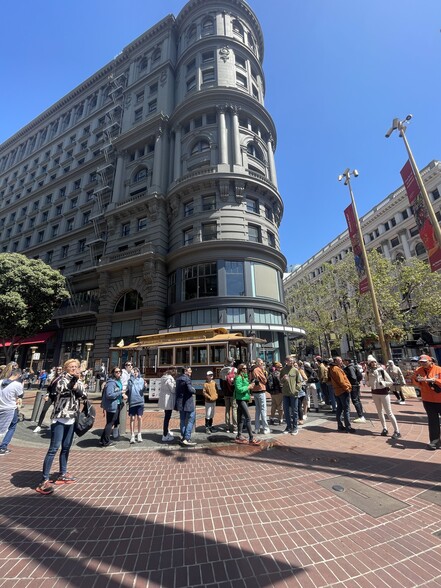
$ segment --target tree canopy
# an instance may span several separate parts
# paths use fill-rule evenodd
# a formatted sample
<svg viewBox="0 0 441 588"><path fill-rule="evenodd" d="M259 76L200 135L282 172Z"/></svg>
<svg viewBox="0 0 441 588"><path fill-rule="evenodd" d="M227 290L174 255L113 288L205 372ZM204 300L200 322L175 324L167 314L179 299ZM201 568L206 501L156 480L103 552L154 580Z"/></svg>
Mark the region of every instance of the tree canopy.
<svg viewBox="0 0 441 588"><path fill-rule="evenodd" d="M286 300L290 314L290 322L306 330L306 343L326 354L332 353L332 338L336 341L339 349L341 339L345 335L349 337L351 347L357 351L361 351L363 342L376 340L377 336L370 294L359 295L358 278L352 256L348 255L336 264L325 264L318 279L300 281L287 292ZM386 341L400 341L415 330L426 329L432 332L441 329L441 274L431 272L429 265L424 261L414 258L401 262L393 262L385 258L376 251L370 251L368 256L380 314Z"/></svg>
<svg viewBox="0 0 441 588"><path fill-rule="evenodd" d="M2 253L0 257L0 338L7 361L10 361L21 339L40 331L51 319L54 312L65 298L69 298L64 276L40 260L30 259L23 255L15 253ZM6 347L7 341L11 344Z"/></svg>

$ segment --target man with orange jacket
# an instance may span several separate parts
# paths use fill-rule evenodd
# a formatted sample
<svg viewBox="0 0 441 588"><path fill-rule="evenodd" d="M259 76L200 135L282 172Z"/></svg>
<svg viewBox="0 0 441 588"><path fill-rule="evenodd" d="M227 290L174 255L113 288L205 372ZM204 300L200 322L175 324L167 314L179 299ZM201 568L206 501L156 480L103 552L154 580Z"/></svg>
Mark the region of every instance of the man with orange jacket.
<svg viewBox="0 0 441 588"><path fill-rule="evenodd" d="M329 367L328 374L328 382L331 383L334 390L335 398L337 406L336 411L336 418L338 426L338 430L347 433L356 433L356 429L351 427L350 418L350 393L352 386L343 369L343 362L341 357L334 357L332 362ZM341 421L341 417L343 414L344 426Z"/></svg>
<svg viewBox="0 0 441 588"><path fill-rule="evenodd" d="M428 417L429 439L429 443L425 448L429 450L441 449L440 428L441 402L441 367L434 364L432 358L427 355L420 355L418 362L419 366L415 371L413 377L413 383L420 388L422 401Z"/></svg>

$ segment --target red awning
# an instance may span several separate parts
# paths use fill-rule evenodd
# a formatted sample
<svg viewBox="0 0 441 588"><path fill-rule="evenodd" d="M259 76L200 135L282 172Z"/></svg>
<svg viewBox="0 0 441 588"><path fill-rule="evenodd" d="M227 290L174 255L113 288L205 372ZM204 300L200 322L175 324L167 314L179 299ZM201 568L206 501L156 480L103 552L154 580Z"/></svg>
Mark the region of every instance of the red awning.
<svg viewBox="0 0 441 588"><path fill-rule="evenodd" d="M31 336L24 338L18 342L14 343L14 346L19 345L31 345L45 343L52 337L57 333L53 331L48 332L41 332ZM12 344L9 340L5 346L8 347ZM0 347L4 347L3 346L0 342Z"/></svg>

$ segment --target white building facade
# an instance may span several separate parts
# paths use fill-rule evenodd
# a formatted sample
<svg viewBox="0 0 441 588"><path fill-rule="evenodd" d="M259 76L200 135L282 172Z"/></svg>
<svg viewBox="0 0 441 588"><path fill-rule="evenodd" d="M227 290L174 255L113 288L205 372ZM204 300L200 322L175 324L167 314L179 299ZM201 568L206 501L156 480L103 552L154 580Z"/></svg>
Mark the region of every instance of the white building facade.
<svg viewBox="0 0 441 588"><path fill-rule="evenodd" d="M396 261L416 257L427 260L427 253L420 237L404 186L401 186L360 218L360 222L367 251L376 249L389 260ZM325 263L337 263L347 255L352 256L352 248L347 229L305 262L295 267L284 279L284 286L285 294L295 285L304 279L311 280L317 279L324 270ZM433 161L420 172L432 203L437 219L441 222L441 162ZM399 345L393 351L396 358L401 357L405 354L412 355L419 352L420 348L437 344L438 338L434 340L431 334L420 333L417 340L410 338L406 349Z"/></svg>

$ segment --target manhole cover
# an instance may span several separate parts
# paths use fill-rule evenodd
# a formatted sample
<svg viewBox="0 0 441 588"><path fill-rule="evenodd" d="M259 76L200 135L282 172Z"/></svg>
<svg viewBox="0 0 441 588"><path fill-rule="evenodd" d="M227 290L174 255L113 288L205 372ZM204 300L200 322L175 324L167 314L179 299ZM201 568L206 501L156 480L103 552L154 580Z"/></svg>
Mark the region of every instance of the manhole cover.
<svg viewBox="0 0 441 588"><path fill-rule="evenodd" d="M386 515L409 506L405 503L391 497L385 493L355 479L343 476L320 481L318 484L334 493L338 494L341 499L358 508L367 514L373 517L378 517Z"/></svg>

